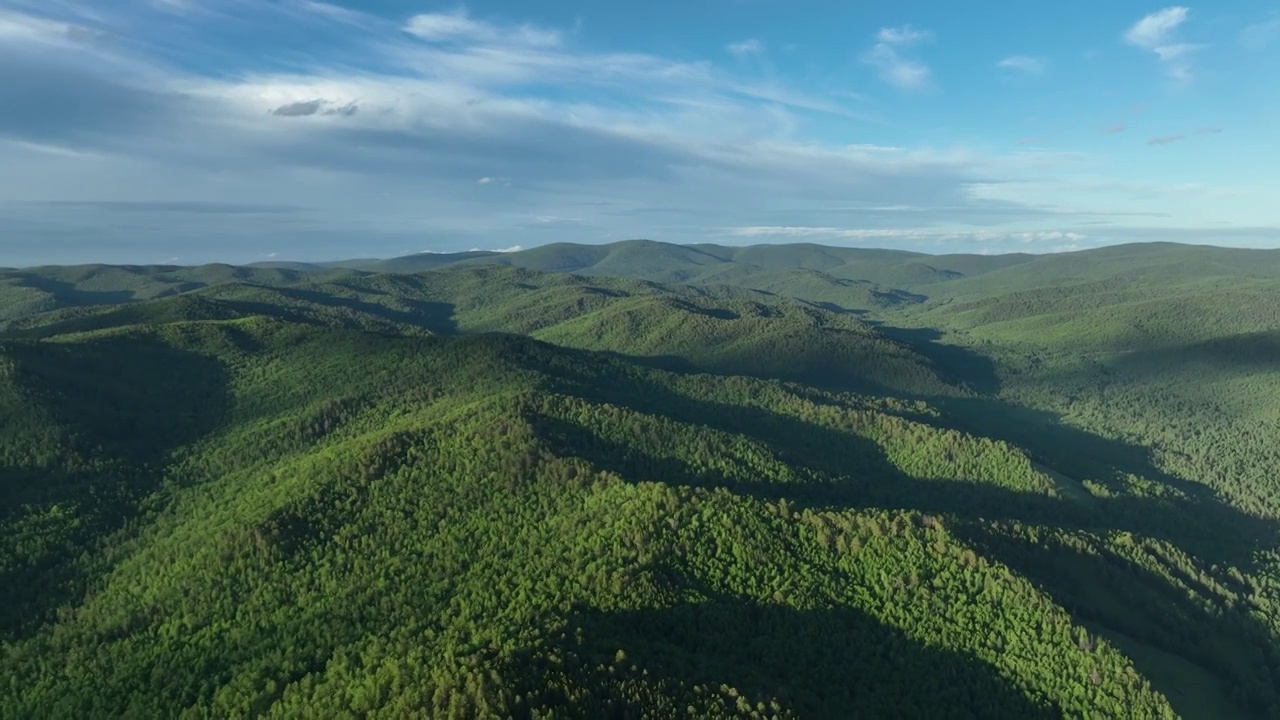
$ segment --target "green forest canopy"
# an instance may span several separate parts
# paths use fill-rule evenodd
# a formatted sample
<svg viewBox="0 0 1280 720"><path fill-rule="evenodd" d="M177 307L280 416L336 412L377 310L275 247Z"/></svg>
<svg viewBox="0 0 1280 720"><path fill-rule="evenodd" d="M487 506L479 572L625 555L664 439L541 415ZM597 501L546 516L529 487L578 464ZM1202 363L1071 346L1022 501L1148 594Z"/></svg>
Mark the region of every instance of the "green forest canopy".
<svg viewBox="0 0 1280 720"><path fill-rule="evenodd" d="M1155 244L1053 256L953 257L801 246L726 248L638 242L316 266L41 268L0 272L0 559L3 641L0 717L197 716L846 717L853 708L875 717L1280 717L1280 595L1276 426L1280 409L1278 263L1270 253Z"/></svg>

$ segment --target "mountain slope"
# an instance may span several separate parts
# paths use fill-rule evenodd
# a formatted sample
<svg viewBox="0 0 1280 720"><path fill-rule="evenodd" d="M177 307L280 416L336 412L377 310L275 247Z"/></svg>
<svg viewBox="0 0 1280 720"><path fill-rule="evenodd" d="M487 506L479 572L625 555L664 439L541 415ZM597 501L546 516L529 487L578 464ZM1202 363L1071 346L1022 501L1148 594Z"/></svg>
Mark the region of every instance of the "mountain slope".
<svg viewBox="0 0 1280 720"><path fill-rule="evenodd" d="M370 276L306 287L325 297L347 297L410 309L413 303L426 302L442 316L434 326L438 332L514 332L570 347L620 352L698 369L846 386L909 388L928 393L951 392L923 357L884 336L853 315L776 295L726 286L695 287L606 278L588 278L507 268L458 268L450 271L412 276Z"/></svg>
<svg viewBox="0 0 1280 720"><path fill-rule="evenodd" d="M985 256L935 256L901 251L830 247L802 244L731 247L715 245L679 245L643 240L634 240L604 245L551 244L513 253L467 254L416 256L348 265L353 268L382 273L417 272L426 262L433 268L473 265L501 265L551 272L640 279L666 283L727 284L762 290L785 280L784 275L798 271L810 271L793 284L789 295L818 302L831 294L831 286L851 282L866 288L866 292L843 296L845 309L878 308L912 298L909 290L1027 262L1035 257L1027 255Z"/></svg>
<svg viewBox="0 0 1280 720"><path fill-rule="evenodd" d="M127 325L268 315L328 327L344 327L388 334L444 334L499 331L528 335L570 347L615 351L649 358L666 365L852 387L889 387L931 394L956 391L941 381L927 359L883 335L853 315L778 295L726 286L680 286L613 278L590 278L501 267L465 268L411 275L358 275L304 280L276 286L237 282L206 287L169 299L57 310L11 321L10 336L39 337Z"/></svg>
<svg viewBox="0 0 1280 720"><path fill-rule="evenodd" d="M1274 635L1221 603L1241 595L1230 552L1205 540L1179 549L1179 513L1212 519L1202 498L1143 499L1116 488L1101 496L1066 486L1015 447L946 429L946 419L922 404L835 394L763 380L670 373L612 355L567 350L512 336L425 338L383 336L259 317L106 330L10 344L16 388L27 397L76 397L75 378L23 353L62 353L70 369L146 347L216 366L188 396L226 409L201 415L215 424L170 431L144 455L134 455L133 434L77 406L49 405L48 432L83 430L89 464L138 463L154 472L126 488L114 513L132 518L66 537L66 550L26 556L28 571L8 565L6 581L37 571L60 579L56 593L23 593L21 582L5 582L12 634L5 657L4 716L156 715L175 711L294 716L317 711L442 716L623 713L723 715L839 716L853 704L884 716L1046 716L1126 712L1169 717L1170 708L1131 659L1161 648L1212 681L1191 701L1265 710L1273 694ZM9 495L6 539L54 511L70 528L95 523L93 495ZM120 377L118 400L76 399L103 408L131 404L167 427L189 407L137 364L138 378ZM39 447L38 432L9 439L12 445ZM1215 695L1217 683L1237 685L1241 696ZM1084 584L1056 584L1083 571ZM1109 637L1139 646L1136 657ZM922 688L920 677L947 677Z"/></svg>
<svg viewBox="0 0 1280 720"><path fill-rule="evenodd" d="M250 268L218 264L190 267L166 266L116 266L115 265L61 266L0 270L0 329L9 321L24 318L34 314L67 308L102 306L169 296L208 286L232 282L253 282L269 285L288 284L308 274L295 269L275 268Z"/></svg>
<svg viewBox="0 0 1280 720"><path fill-rule="evenodd" d="M1148 449L1166 472L1210 485L1250 512L1280 518L1280 489L1272 480L1280 461L1270 437L1280 409L1280 369L1273 356L1280 325L1275 299L1280 292L1280 256L1274 252L1154 245L1099 250L1086 257L1053 257L984 275L981 282L960 279L947 288L957 296L900 314L897 322L946 332L949 341L991 359L1005 401L1069 417L1075 425Z"/></svg>
<svg viewBox="0 0 1280 720"><path fill-rule="evenodd" d="M797 247L788 271L763 251L741 266L710 245L671 251L637 244L628 253L658 253L649 272L706 267L695 285L466 265L410 275L296 268L287 277L209 271L210 282L114 290L102 277L138 284L136 271L41 270L82 284L68 307L12 318L0 343L0 600L4 609L0 717L367 714L373 716L727 716L844 717L854 705L875 716L1007 716L1280 717L1280 506L1274 480L1276 396L1274 282L1260 257L1163 246L1108 250L1104 259L930 258L883 253L898 273L944 274L861 316L844 310L885 287L848 277L825 248ZM803 300L786 295L820 289L831 295Z"/></svg>

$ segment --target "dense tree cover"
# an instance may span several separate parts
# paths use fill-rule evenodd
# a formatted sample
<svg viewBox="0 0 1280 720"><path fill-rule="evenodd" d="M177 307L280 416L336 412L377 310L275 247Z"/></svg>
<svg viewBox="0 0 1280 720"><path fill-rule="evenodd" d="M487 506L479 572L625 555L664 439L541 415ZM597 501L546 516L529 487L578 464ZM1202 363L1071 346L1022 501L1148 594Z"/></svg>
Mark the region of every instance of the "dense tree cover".
<svg viewBox="0 0 1280 720"><path fill-rule="evenodd" d="M1280 376L1273 360L1280 345L1280 313L1274 300L1280 289L1280 263L1257 263L1243 267L1212 261L1211 248L1188 248L1185 253L1204 258L1198 267L1172 261L1184 253L1171 254L1168 262L1139 270L1122 263L1114 271L1096 267L1089 275L1046 279L1043 272L1034 276L1047 284L1033 289L1025 288L1028 278L1009 275L1025 266L987 275L985 288L974 280L958 282L949 291L963 293L962 298L899 317L899 321L948 329L948 340L986 358L1004 399L1014 404L1049 411L1082 428L1149 450L1167 474L1209 485L1243 510L1272 518L1280 517L1280 486L1273 481L1279 459L1272 437L1280 412Z"/></svg>
<svg viewBox="0 0 1280 720"><path fill-rule="evenodd" d="M567 246L496 258L507 265L593 272L592 279L510 267L467 267L488 257L431 261L464 267L405 276L316 268L53 268L4 274L0 375L0 716L749 717L1008 717L1280 717L1280 491L1274 483L1280 383L1274 372L1273 276L1257 259L1157 246L1061 257L951 258L835 251L814 246L734 249L631 243L601 249ZM844 310L876 307L874 319Z"/></svg>
<svg viewBox="0 0 1280 720"><path fill-rule="evenodd" d="M135 324L234 318L262 315L328 327L343 327L385 334L428 334L501 331L528 335L566 346L613 351L650 358L668 365L834 385L905 389L931 393L953 392L926 358L848 313L797 300L739 288L674 286L612 278L586 278L507 268L468 268L409 276L359 274L270 285L235 281L211 285L178 297L115 305L73 306L10 320L10 335L32 338Z"/></svg>
<svg viewBox="0 0 1280 720"><path fill-rule="evenodd" d="M58 266L22 269L0 269L0 328L10 321L24 318L33 314L66 308L91 307L166 297L204 287L234 282L253 282L270 285L286 284L303 278L304 272L280 268L249 268L218 264L195 267L160 266L119 266L96 265L62 267ZM321 270L315 267L309 275Z"/></svg>
<svg viewBox="0 0 1280 720"><path fill-rule="evenodd" d="M33 559L59 571L67 592L29 597L5 644L5 716L165 715L181 707L198 714L346 712L467 716L489 712L542 717L557 707L579 715L694 709L698 715L837 715L852 705L906 717L934 707L969 716L1081 713L1133 706L1164 715L1169 709L1122 653L1105 642L1082 650L1071 616L1007 567L982 559L946 527L945 515L879 507L876 498L903 500L935 484L972 483L985 464L1016 493L1051 498L1044 480L1015 448L909 420L920 408L740 378L672 374L623 361L500 336L443 340L370 336L262 319L171 324L15 345L29 352L69 353L63 362L109 362L112 352L152 346L218 363L224 388L219 423L192 438L179 422L188 404L138 376L73 394L78 408L125 401L150 409L173 442L155 480L131 488L129 519L90 538L60 538L83 553ZM97 457L131 459L133 433L121 428L91 447ZM21 387L58 387L77 375L55 369ZM600 450L628 434L636 440L632 456ZM935 692L920 692L919 673L948 678ZM7 520L11 526L42 510L38 498ZM912 437L935 448L912 460ZM789 498L788 484L809 486Z"/></svg>

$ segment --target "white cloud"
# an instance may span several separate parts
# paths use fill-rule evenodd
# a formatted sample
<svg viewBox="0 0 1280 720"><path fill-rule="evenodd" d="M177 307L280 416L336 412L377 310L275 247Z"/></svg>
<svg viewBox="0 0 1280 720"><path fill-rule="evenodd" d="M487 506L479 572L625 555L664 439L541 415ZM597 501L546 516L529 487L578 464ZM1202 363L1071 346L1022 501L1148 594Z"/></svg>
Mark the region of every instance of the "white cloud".
<svg viewBox="0 0 1280 720"><path fill-rule="evenodd" d="M559 46L563 39L559 32L526 25L510 28L506 28L473 19L465 11L460 10L448 13L427 13L414 16L406 24L403 30L427 42L472 42L509 44L534 48L547 48Z"/></svg>
<svg viewBox="0 0 1280 720"><path fill-rule="evenodd" d="M452 13L435 13L423 14L412 17L405 26L406 32L427 40L462 39L482 37L488 34L489 27L473 20L460 10Z"/></svg>
<svg viewBox="0 0 1280 720"><path fill-rule="evenodd" d="M195 13L200 11L201 7L200 3L193 0L150 0L150 4L157 9L162 11L183 14Z"/></svg>
<svg viewBox="0 0 1280 720"><path fill-rule="evenodd" d="M524 248L518 244L510 247L497 249L488 249L477 247L472 247L468 249L468 252L485 252L508 253L521 252ZM422 251L429 253L434 251Z"/></svg>
<svg viewBox="0 0 1280 720"><path fill-rule="evenodd" d="M1160 136L1151 138L1147 142L1148 145L1169 145L1186 139L1192 136L1197 136L1209 134L1219 134L1223 132L1221 128L1209 126L1205 126L1199 128L1192 132Z"/></svg>
<svg viewBox="0 0 1280 720"><path fill-rule="evenodd" d="M1199 45L1184 43L1177 43L1179 44L1164 45L1153 48L1153 50L1162 61L1169 62L1179 60L1200 47Z"/></svg>
<svg viewBox="0 0 1280 720"><path fill-rule="evenodd" d="M1177 80L1186 81L1191 80L1191 65L1189 56L1194 51L1202 48L1202 45L1178 42L1174 38L1179 28L1188 20L1190 12L1188 8L1183 6L1171 6L1145 16L1128 29L1124 34L1125 41L1134 46L1154 53L1165 64L1170 75Z"/></svg>
<svg viewBox="0 0 1280 720"><path fill-rule="evenodd" d="M877 34L877 42L893 45L907 45L932 40L934 36L933 31L915 29L910 24L895 28L882 28Z"/></svg>
<svg viewBox="0 0 1280 720"><path fill-rule="evenodd" d="M882 80L900 89L907 90L917 90L927 86L931 73L929 67L921 61L905 57L901 53L900 48L931 40L934 34L930 31L918 30L909 25L896 28L882 28L877 34L877 43L862 55L862 62L876 68Z"/></svg>
<svg viewBox="0 0 1280 720"><path fill-rule="evenodd" d="M4 140L10 147L57 157L72 158L100 158L101 156L93 153L74 150L69 148L35 142L9 139Z"/></svg>
<svg viewBox="0 0 1280 720"><path fill-rule="evenodd" d="M1009 69L1032 75L1038 75L1043 73L1047 68L1047 61L1041 58L1018 55L1004 57L997 63L997 67L1004 69Z"/></svg>
<svg viewBox="0 0 1280 720"><path fill-rule="evenodd" d="M1132 44L1145 49L1153 49L1166 43L1177 27L1185 23L1189 16L1189 8L1181 6L1171 6L1145 16L1127 30L1125 34L1125 39Z"/></svg>
<svg viewBox="0 0 1280 720"><path fill-rule="evenodd" d="M901 89L914 90L925 86L930 76L930 69L922 62L902 58L891 48L882 44L878 44L864 55L864 61L876 67L884 81Z"/></svg>
<svg viewBox="0 0 1280 720"><path fill-rule="evenodd" d="M318 15L339 23L356 26L367 27L373 25L373 19L363 13L328 3L315 0L292 0L300 10Z"/></svg>
<svg viewBox="0 0 1280 720"><path fill-rule="evenodd" d="M744 97L798 110L822 112L857 120L867 120L867 115L844 100L861 100L854 93L827 90L812 94L776 81L740 75L707 61L685 62L642 53L619 52L597 53L566 46L559 32L523 26L514 30L483 22L461 13L421 15L409 21L407 29L417 28L419 37L433 38L430 42L400 44L383 42L376 49L388 61L411 71L419 79L429 78L459 88L482 88L487 91L504 91L527 84L554 85L582 90L613 91L673 105L728 108ZM733 125L743 125L745 116L739 115ZM717 118L718 131L725 127ZM697 116L687 113L688 120Z"/></svg>
<svg viewBox="0 0 1280 720"><path fill-rule="evenodd" d="M1240 34L1241 41L1246 48L1256 51L1264 50L1280 37L1280 17L1253 24L1243 29Z"/></svg>
<svg viewBox="0 0 1280 720"><path fill-rule="evenodd" d="M731 54L740 57L763 54L765 48L763 42L757 39L752 38L737 42L726 45L726 50Z"/></svg>
<svg viewBox="0 0 1280 720"><path fill-rule="evenodd" d="M68 42L78 26L64 22L60 22L25 14L0 9L0 39L19 41L50 43L64 43Z"/></svg>

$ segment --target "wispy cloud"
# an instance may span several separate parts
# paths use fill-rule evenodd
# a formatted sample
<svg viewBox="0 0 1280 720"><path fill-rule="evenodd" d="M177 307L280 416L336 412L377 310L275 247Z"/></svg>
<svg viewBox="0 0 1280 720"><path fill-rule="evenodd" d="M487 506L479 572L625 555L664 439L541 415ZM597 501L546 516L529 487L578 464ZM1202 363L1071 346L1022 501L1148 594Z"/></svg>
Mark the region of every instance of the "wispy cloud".
<svg viewBox="0 0 1280 720"><path fill-rule="evenodd" d="M476 247L472 247L467 250L467 252L481 252L510 253L519 252L525 249L522 245L515 245L509 247L492 249ZM438 253L442 251L421 251L424 253Z"/></svg>
<svg viewBox="0 0 1280 720"><path fill-rule="evenodd" d="M1243 29L1240 34L1240 40L1245 47L1251 50L1260 51L1265 49L1275 42L1280 39L1280 16L1272 19L1252 24Z"/></svg>
<svg viewBox="0 0 1280 720"><path fill-rule="evenodd" d="M1154 53L1165 66L1172 77L1180 81L1190 81L1192 67L1190 57L1193 52L1202 48L1203 45L1180 42L1175 37L1179 28L1189 19L1190 9L1183 6L1171 6L1145 16L1128 29L1124 34L1125 41L1134 46Z"/></svg>
<svg viewBox="0 0 1280 720"><path fill-rule="evenodd" d="M896 28L882 28L877 35L877 40L882 43L893 45L908 45L932 40L934 36L933 31L916 29L910 25L906 25Z"/></svg>
<svg viewBox="0 0 1280 720"><path fill-rule="evenodd" d="M1045 59L1041 58L1019 55L1004 57L997 63L997 67L1004 69L1012 70L1031 75L1036 75L1043 74L1048 67L1048 63Z"/></svg>
<svg viewBox="0 0 1280 720"><path fill-rule="evenodd" d="M361 27L371 27L377 24L374 18L361 12L353 10L329 3L312 0L292 0L295 7L304 12L308 12L342 24Z"/></svg>
<svg viewBox="0 0 1280 720"><path fill-rule="evenodd" d="M1147 142L1148 145L1166 145L1181 141L1190 138L1188 137L1223 133L1222 128L1210 126L1205 126L1188 133L1173 134L1151 138Z"/></svg>
<svg viewBox="0 0 1280 720"><path fill-rule="evenodd" d="M1105 128L1102 130L1103 134L1115 134L1123 132L1126 130L1126 125L1122 124L1117 124Z"/></svg>
<svg viewBox="0 0 1280 720"><path fill-rule="evenodd" d="M758 55L764 52L765 47L762 41L754 38L750 38L737 42L732 43L726 46L726 51L735 56L741 57Z"/></svg>
<svg viewBox="0 0 1280 720"><path fill-rule="evenodd" d="M894 28L882 28L876 35L877 42L862 57L863 62L876 68L881 79L894 86L906 90L916 90L927 86L931 73L930 68L923 62L903 56L903 49L916 44L930 41L935 37L931 31L917 29L909 25Z"/></svg>
<svg viewBox="0 0 1280 720"><path fill-rule="evenodd" d="M1174 31L1188 19L1189 13L1189 8L1182 6L1171 6L1145 16L1128 29L1125 34L1126 40L1139 47L1151 49L1165 45Z"/></svg>
<svg viewBox="0 0 1280 720"><path fill-rule="evenodd" d="M87 26L68 21L62 21L6 10L0 7L0 38L15 42L51 44L69 44L85 39L94 33Z"/></svg>
<svg viewBox="0 0 1280 720"><path fill-rule="evenodd" d="M533 47L553 47L561 45L562 37L560 32L527 25L507 28L473 19L463 10L446 13L426 13L413 16L403 28L406 32L428 42L496 42Z"/></svg>
<svg viewBox="0 0 1280 720"><path fill-rule="evenodd" d="M190 14L200 14L206 12L198 0L150 0L150 5L160 11L187 15Z"/></svg>

